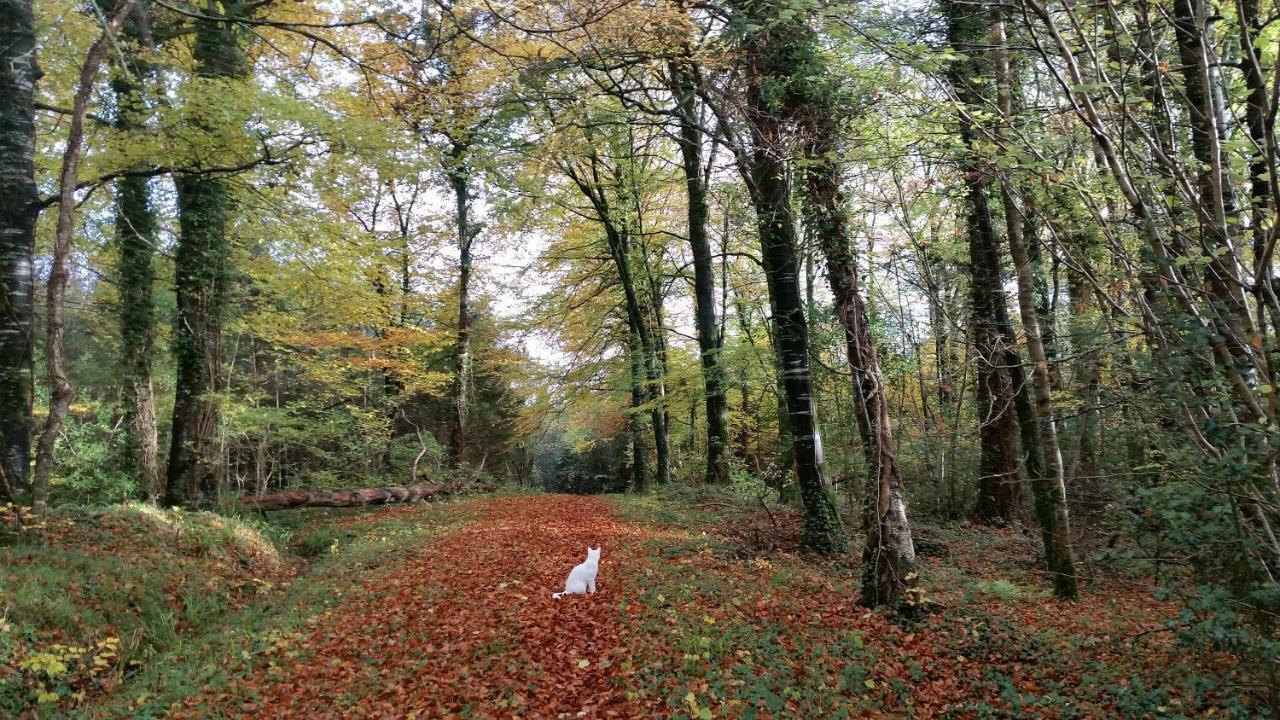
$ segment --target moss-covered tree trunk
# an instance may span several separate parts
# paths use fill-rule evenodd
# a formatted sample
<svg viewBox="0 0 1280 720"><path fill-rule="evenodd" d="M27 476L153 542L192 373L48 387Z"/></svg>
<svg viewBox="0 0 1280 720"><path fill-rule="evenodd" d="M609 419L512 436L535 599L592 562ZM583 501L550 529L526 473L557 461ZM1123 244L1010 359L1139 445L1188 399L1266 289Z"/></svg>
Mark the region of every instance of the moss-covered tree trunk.
<svg viewBox="0 0 1280 720"><path fill-rule="evenodd" d="M707 225L709 215L702 152L702 130L695 100L698 77L696 68L687 62L673 61L668 68L679 129L678 143L680 147L687 199L687 233L693 257L694 279L695 323L702 367L706 416L707 446L705 481L709 483L727 482L727 450L729 443L728 410L720 352L720 342L716 314L716 290L711 248Z"/></svg>
<svg viewBox="0 0 1280 720"><path fill-rule="evenodd" d="M32 4L30 0L0 0L0 99L0 178L0 500L16 499L29 489L34 377L33 372L34 323L33 268L35 223L38 213L38 194L34 176L34 85L40 74L36 62Z"/></svg>
<svg viewBox="0 0 1280 720"><path fill-rule="evenodd" d="M449 462L454 467L460 465L466 446L468 408L468 390L470 386L472 368L471 345L472 322L469 300L472 265L472 244L478 232L470 218L471 204L470 178L467 166L468 142L455 140L451 143L445 170L455 201L454 218L459 254L457 325L453 354L454 372L452 395L454 408L449 443Z"/></svg>
<svg viewBox="0 0 1280 720"><path fill-rule="evenodd" d="M1015 408L1016 385L1006 359L1004 327L1009 325L998 246L990 204L991 179L973 150L978 142L978 130L966 108L978 105L988 93L992 70L990 60L984 53L989 40L990 22L985 7L949 0L945 4L948 20L948 39L952 49L964 57L952 63L948 78L963 110L957 115L962 149L958 162L964 185L964 223L969 255L971 318L971 341L976 361L975 401L979 426L980 452L977 502L973 513L979 522L1003 524L1022 518L1024 500L1018 460L1018 424Z"/></svg>
<svg viewBox="0 0 1280 720"><path fill-rule="evenodd" d="M1017 279L1019 311L1027 346L1034 402L1033 406L1034 440L1038 445L1044 462L1043 472L1032 477L1037 517L1045 546L1048 569L1052 575L1056 596L1071 600L1078 595L1074 552L1070 532L1063 464L1054 413L1049 360L1042 338L1036 279L1025 235L1025 200L1006 170L1000 173L1001 197L1005 216L1007 237ZM1004 141L1003 124L1012 121L1015 109L1015 79L1011 74L1006 45L1002 7L998 4L991 4L991 37L998 105L1003 120L995 134L998 146Z"/></svg>
<svg viewBox="0 0 1280 720"><path fill-rule="evenodd" d="M791 437L791 450L805 518L804 544L809 549L826 555L845 551L846 542L824 467L823 454L809 363L808 331L798 279L798 267L795 250L796 232L791 212L786 171L769 146L770 121L763 121L766 125L757 141L765 144L754 151L752 172L757 204L757 224L765 272L770 276L769 288L775 299L775 350L780 360L787 426Z"/></svg>
<svg viewBox="0 0 1280 720"><path fill-rule="evenodd" d="M791 204L791 176L788 160L795 150L780 105L770 92L793 71L784 60L793 25L778 22L776 5L743 3L739 8L748 23L762 29L749 31L743 39L744 56L741 65L745 83L745 116L750 144L741 160L755 211L763 268L767 279L773 313L775 351L779 361L794 465L805 520L803 543L807 549L824 554L839 554L848 547L826 473L810 368L809 335L805 315L797 253L798 235Z"/></svg>
<svg viewBox="0 0 1280 720"><path fill-rule="evenodd" d="M901 472L893 448L893 437L884 386L861 292L844 197L840 189L835 108L812 102L805 109L803 126L806 132L804 184L809 226L818 238L825 260L835 308L845 334L847 356L852 377L854 412L863 444L866 472L863 506L863 528L865 535L860 603L871 607L916 599L908 594L918 581L915 551L909 524Z"/></svg>
<svg viewBox="0 0 1280 720"><path fill-rule="evenodd" d="M217 408L212 395L219 387L222 363L221 339L228 294L228 230L232 209L231 191L225 178L196 173L184 173L176 176L180 234L174 262L177 313L173 327L172 347L176 367L175 396L165 494L166 504L203 506L212 503L219 491L219 474L213 450ZM207 1L201 10L203 17L195 21L196 29L193 53L199 77L234 80L247 74L247 65L235 21L237 6Z"/></svg>
<svg viewBox="0 0 1280 720"><path fill-rule="evenodd" d="M142 491L154 503L163 491L159 479L157 430L153 374L156 345L155 306L153 291L155 276L156 220L151 205L148 178L138 175L124 176L116 181L116 277L119 296L119 319L121 343L122 405L129 459ZM122 45L123 66L117 68L111 84L116 100L115 125L125 136L142 128L147 114L144 82L148 75L145 62L133 48L150 36L148 27L149 15L145 5L138 5L124 27L124 35L130 42Z"/></svg>
<svg viewBox="0 0 1280 720"><path fill-rule="evenodd" d="M628 419L628 423L631 445L631 490L640 493L646 492L648 484L646 462L644 407L647 402L645 364L640 342L636 332L629 332L627 350L631 384L631 411Z"/></svg>
<svg viewBox="0 0 1280 720"><path fill-rule="evenodd" d="M658 399L660 376L660 363L657 355L653 329L649 324L641 296L636 286L632 264L632 249L627 235L623 230L609 223L606 227L606 236L623 291L629 330L634 338L633 348L639 351L639 362L644 374L644 383L641 396L649 408L649 414L655 442L656 481L661 485L669 481L669 439L665 414ZM635 399L633 385L633 404Z"/></svg>

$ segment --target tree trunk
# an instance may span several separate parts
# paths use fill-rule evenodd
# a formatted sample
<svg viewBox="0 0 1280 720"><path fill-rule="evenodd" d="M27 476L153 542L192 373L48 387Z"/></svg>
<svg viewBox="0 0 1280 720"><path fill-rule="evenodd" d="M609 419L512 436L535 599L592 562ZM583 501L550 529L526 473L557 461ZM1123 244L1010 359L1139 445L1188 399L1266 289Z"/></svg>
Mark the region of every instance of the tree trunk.
<svg viewBox="0 0 1280 720"><path fill-rule="evenodd" d="M671 480L670 425L669 407L666 401L665 384L669 371L665 338L662 297L659 282L642 250L640 262L645 273L648 290L643 295L639 295L641 303L641 316L646 328L648 384L648 394L652 401L650 414L655 436L655 462L657 466L656 481L660 484L666 484Z"/></svg>
<svg viewBox="0 0 1280 720"><path fill-rule="evenodd" d="M175 291L177 308L172 343L176 367L175 398L165 496L165 504L201 506L211 503L219 492L219 476L213 449L217 407L211 395L219 388L222 364L221 335L227 301L229 241L227 236L232 204L229 185L223 178L194 174L181 174L176 177L180 235L175 256ZM216 3L208 3L201 13L209 17L196 20L196 35L193 52L199 77L227 79L242 78L247 72L247 61L239 44L233 10Z"/></svg>
<svg viewBox="0 0 1280 720"><path fill-rule="evenodd" d="M75 391L66 372L63 350L65 291L69 276L69 259L76 209L75 193L82 150L84 121L90 96L104 55L132 7L134 0L119 0L107 21L103 32L88 51L81 68L69 120L69 128L59 176L59 203L52 258L46 296L46 329L45 346L47 370L51 393L49 412L38 444L32 491L32 511L38 515L45 512L54 462L55 445Z"/></svg>
<svg viewBox="0 0 1280 720"><path fill-rule="evenodd" d="M461 141L452 141L446 173L455 197L455 222L459 252L459 271L457 335L454 348L454 371L453 390L454 412L450 434L449 455L451 466L460 466L465 449L468 409L468 391L471 381L471 321L469 303L470 278L472 269L472 244L479 230L470 223L470 207L471 201L466 160L469 144Z"/></svg>
<svg viewBox="0 0 1280 720"><path fill-rule="evenodd" d="M629 331L634 334L642 359L645 382L644 397L652 401L650 413L654 436L657 467L656 480L662 485L670 480L669 445L665 410L661 401L662 367L658 349L659 339L654 334L661 332L660 322L656 328L650 326L650 317L658 318L659 313L649 312L636 281L633 264L630 228L624 217L631 210L624 196L615 202L608 196L601 180L602 162L592 149L588 154L590 177L580 174L572 165L562 164L562 168L591 204L606 236L606 243L624 294L624 304ZM614 181L620 193L626 193L625 182L615 176ZM623 213L622 220L617 215L618 211ZM651 289L645 295L653 294Z"/></svg>
<svg viewBox="0 0 1280 720"><path fill-rule="evenodd" d="M989 203L989 181L976 169L969 174L967 227L970 268L973 346L976 357L977 373L975 400L978 409L980 445L979 486L975 517L979 522L990 524L1008 524L1022 519L1024 500L1018 458L1019 427L1015 410L1018 389L1012 369L1008 366L1003 328L1009 324L997 254L998 250Z"/></svg>
<svg viewBox="0 0 1280 720"><path fill-rule="evenodd" d="M953 50L966 56L953 64L948 76L962 109L958 114L959 132L963 148L959 166L965 183L966 231L968 240L973 351L976 356L976 401L980 443L978 497L974 512L975 519L986 524L1007 524L1021 519L1023 511L1022 483L1018 465L1018 425L1014 412L1016 386L1005 358L1003 328L1009 324L994 226L990 206L990 179L973 150L978 141L978 130L965 108L977 106L989 90L978 84L991 78L990 62L982 54L982 47L988 40L989 20L985 12L954 0L946 2L949 40Z"/></svg>
<svg viewBox="0 0 1280 720"><path fill-rule="evenodd" d="M837 313L845 332L847 354L851 372L854 410L862 440L866 466L863 526L866 537L863 553L861 604L873 607L905 600L915 603L916 597L910 593L917 583L916 557L908 519L901 475L893 449L893 438L882 377L860 290L856 263L851 253L851 237L843 194L840 190L834 107L806 107L805 197L810 227L820 242Z"/></svg>
<svg viewBox="0 0 1280 720"><path fill-rule="evenodd" d="M241 498L238 502L241 507L266 511L281 510L308 507L349 507L413 502L442 498L457 492L457 488L440 485L414 485L328 491L289 491Z"/></svg>
<svg viewBox="0 0 1280 720"><path fill-rule="evenodd" d="M1267 336L1268 316L1273 336L1280 328L1280 298L1276 295L1273 262L1273 243L1277 230L1273 225L1280 203L1273 180L1277 173L1277 146L1273 118L1274 108L1267 79L1273 69L1264 65L1262 49L1264 20L1259 16L1259 0L1240 0L1240 35L1243 52L1244 79L1248 92L1245 111L1252 146L1249 167L1250 191L1250 226L1253 237L1253 293L1256 299L1258 334ZM1274 387L1280 384L1280 348L1273 346L1265 358L1268 383ZM1274 392L1269 398L1272 415L1280 414L1280 400Z"/></svg>
<svg viewBox="0 0 1280 720"><path fill-rule="evenodd" d="M1199 401L1207 398L1205 390L1220 381L1232 388L1228 405L1223 393L1194 408L1185 402L1176 407L1188 418L1182 428L1215 464L1225 448L1239 442L1246 447L1254 444L1254 457L1267 458L1268 452L1258 445L1258 436L1235 432L1239 421L1273 420L1252 384L1254 369L1263 364L1236 325L1249 317L1234 312L1235 299L1223 299L1219 270L1239 261L1230 242L1207 248L1211 261L1202 276L1195 267L1181 268L1175 259L1184 256L1175 251L1179 233L1172 233L1168 243L1159 226L1147 183L1129 172L1123 149L1108 127L1097 104L1085 89L1089 86L1074 48L1063 34L1045 5L1037 0L1024 0L1024 6L1043 24L1064 72L1058 76L1063 91L1071 97L1073 110L1092 134L1111 174L1129 206L1146 246L1141 278L1143 285L1142 301L1138 304L1147 338L1162 369L1173 374L1171 364L1178 363L1191 371L1183 387ZM1273 585L1280 576L1280 545L1263 504L1270 505L1263 496L1280 486L1274 463L1268 460L1256 472L1234 473L1221 479L1227 487L1239 487L1231 496L1238 500L1246 523L1240 526L1255 554L1261 576ZM1167 296L1180 318L1191 321L1187 329L1167 334L1158 317L1178 317L1154 313L1153 304ZM1201 235L1207 241L1221 214L1217 200L1222 189L1211 191L1216 207L1205 208L1196 197L1197 217L1212 230ZM1202 430L1200 419L1211 420L1215 409L1232 416L1232 421L1215 423L1227 434L1209 438ZM1210 153L1210 167L1197 169L1221 179L1214 153ZM1170 172L1178 169L1163 151L1157 157ZM1197 29L1201 23L1184 7L1175 15L1191 15ZM1214 114L1202 112L1195 125ZM1141 18L1144 3L1136 4Z"/></svg>
<svg viewBox="0 0 1280 720"><path fill-rule="evenodd" d="M1090 288L1084 275L1071 269L1066 280L1070 304L1069 332L1072 352L1077 358L1074 388L1080 403L1079 417L1076 424L1076 440L1064 470L1064 483L1079 498L1090 496L1098 473L1098 414L1097 405L1101 376L1101 366L1098 356L1097 332L1090 317ZM1079 241L1077 247L1081 257L1087 257L1094 243L1088 230L1075 234Z"/></svg>
<svg viewBox="0 0 1280 720"><path fill-rule="evenodd" d="M741 417L736 438L738 456L744 466L751 467L758 473L760 469L759 446L757 441L757 452L754 457L750 451L750 443L753 427L758 428L758 422L751 422L756 414L752 410L750 394L751 386L749 374L744 366L739 368L737 375L737 383L740 394L739 412ZM749 308L738 288L734 286L733 291L735 314L740 332L755 353L756 345L750 322ZM775 413L781 423L785 421L785 413Z"/></svg>
<svg viewBox="0 0 1280 720"><path fill-rule="evenodd" d="M1037 285L1023 232L1024 215L1018 194L1006 171L1000 173L1001 196L1006 222L1006 231L1017 278L1019 309L1030 361L1034 402L1035 439L1039 444L1044 462L1044 473L1032 476L1037 516L1042 531L1048 568L1053 576L1055 593L1059 598L1074 599L1077 595L1075 556L1071 539L1062 461L1052 403L1052 383L1048 358L1041 338L1039 314L1037 310ZM993 3L991 24L998 108L1005 123L1013 118L1012 82L1005 46L1004 23L1000 6ZM1001 130L996 130L997 145L1004 141Z"/></svg>
<svg viewBox="0 0 1280 720"><path fill-rule="evenodd" d="M791 435L791 450L805 518L803 544L808 550L827 555L843 553L847 545L830 485L824 471L823 452L813 393L808 345L809 339L800 284L800 269L796 257L797 233L791 206L790 175L784 158L788 148L782 121L766 96L766 85L777 80L784 69L775 62L784 38L772 33L755 33L747 38L748 51L744 63L747 81L746 110L751 142L744 170L755 211L763 265L769 287L775 332L775 352L780 363L787 424Z"/></svg>
<svg viewBox="0 0 1280 720"><path fill-rule="evenodd" d="M615 228L610 242L623 287L630 329L636 338L644 373L644 400L650 407L649 414L654 437L656 471L655 479L658 484L666 484L670 479L669 437L664 408L661 399L661 371L653 330L650 326L640 295L636 287L631 264L631 249L629 238Z"/></svg>
<svg viewBox="0 0 1280 720"><path fill-rule="evenodd" d="M119 320L122 345L123 407L128 456L145 497L151 502L157 502L163 489L159 482L157 429L153 377L153 362L156 350L155 304L153 299L156 220L150 205L149 180L143 176L126 176L116 181L116 207L117 283L119 291ZM125 51L125 64L117 69L111 83L116 99L116 127L125 135L143 129L146 116L143 79L134 75L146 73L143 59L133 52ZM132 22L125 23L124 35L133 41L144 42L149 36L147 11L141 6L135 6Z"/></svg>
<svg viewBox="0 0 1280 720"><path fill-rule="evenodd" d="M707 427L707 452L705 481L709 483L727 483L727 449L729 444L728 413L722 364L719 357L720 347L715 301L715 282L711 248L707 227L708 215L707 193L703 177L702 134L695 103L697 78L696 70L686 62L673 61L669 67L670 78L680 130L679 140L688 202L687 216L688 234L693 257L695 301L695 322L702 366Z"/></svg>
<svg viewBox="0 0 1280 720"><path fill-rule="evenodd" d="M633 331L629 333L628 355L631 383L631 401L632 411L628 420L632 449L632 463L631 467L632 489L639 494L647 490L646 452L644 436L643 408L647 401L645 366L642 347L637 333Z"/></svg>
<svg viewBox="0 0 1280 720"><path fill-rule="evenodd" d="M1205 272L1210 296L1214 302L1218 322L1225 326L1222 333L1227 339L1227 348L1234 362L1243 365L1250 360L1242 343L1254 335L1243 289L1251 286L1237 272L1234 244L1238 225L1235 195L1221 145L1223 141L1221 86L1219 70L1206 51L1213 41L1204 0L1173 0L1173 25L1179 53L1188 118L1190 122L1193 154L1198 162L1197 187L1199 197L1201 234L1209 256Z"/></svg>
<svg viewBox="0 0 1280 720"><path fill-rule="evenodd" d="M1037 197L1031 184L1025 183L1019 186L1018 195L1023 205L1022 225L1019 231L1025 242L1030 270L1034 280L1034 307L1040 323L1041 340L1048 363L1048 372L1054 391L1060 389L1061 379L1057 324L1055 319L1056 301L1054 290L1057 285L1056 262L1046 267L1036 208Z"/></svg>
<svg viewBox="0 0 1280 720"><path fill-rule="evenodd" d="M669 481L669 453L666 417L657 396L660 379L651 331L646 321L634 283L629 260L628 244L619 232L609 232L615 238L610 241L614 254L624 292L629 330L634 337L634 345L643 374L640 398L642 402L637 409L648 403L655 444L656 480L661 485ZM644 481L643 453L638 453L636 460L642 486ZM641 450L642 443L636 443L636 450ZM633 385L633 406L636 398Z"/></svg>
<svg viewBox="0 0 1280 720"><path fill-rule="evenodd" d="M774 409L778 427L778 444L776 456L774 461L776 489L782 502L793 505L800 500L796 485L791 482L792 475L795 470L795 462L796 452L791 429L786 383L786 373L782 356L778 350L779 344L778 313L773 282L766 273L766 282L770 295L770 313L765 327L770 341L773 375L773 382L770 391L774 399Z"/></svg>
<svg viewBox="0 0 1280 720"><path fill-rule="evenodd" d="M202 506L212 502L218 491L218 476L211 453L216 421L216 405L210 394L216 392L221 374L221 333L226 304L228 248L226 229L231 209L229 189L222 180L188 175L177 177L180 237L175 256L175 287L177 313L172 342L176 367L175 396L166 484L165 504Z"/></svg>
<svg viewBox="0 0 1280 720"><path fill-rule="evenodd" d="M40 75L37 65L31 0L0 0L0 96L6 100L0 103L0 501L14 500L29 489L29 482L34 384L33 359L34 339L34 302L33 269L35 224L38 213L38 193L34 175L34 86Z"/></svg>

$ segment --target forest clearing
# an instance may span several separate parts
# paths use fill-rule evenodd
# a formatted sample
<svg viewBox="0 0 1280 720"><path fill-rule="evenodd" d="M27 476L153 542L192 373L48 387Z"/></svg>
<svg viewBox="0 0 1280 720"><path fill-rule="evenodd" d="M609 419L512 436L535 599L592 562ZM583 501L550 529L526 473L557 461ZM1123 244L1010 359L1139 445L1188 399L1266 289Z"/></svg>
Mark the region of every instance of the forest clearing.
<svg viewBox="0 0 1280 720"><path fill-rule="evenodd" d="M1280 714L1280 181L1280 5L1271 0L0 0L0 717L178 717L530 717L1255 718Z"/></svg>

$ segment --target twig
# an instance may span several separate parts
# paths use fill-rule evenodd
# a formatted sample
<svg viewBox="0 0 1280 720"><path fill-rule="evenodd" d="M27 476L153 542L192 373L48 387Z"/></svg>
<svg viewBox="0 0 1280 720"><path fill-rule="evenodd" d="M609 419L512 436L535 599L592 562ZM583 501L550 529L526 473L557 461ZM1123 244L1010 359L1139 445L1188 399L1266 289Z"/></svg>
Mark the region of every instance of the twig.
<svg viewBox="0 0 1280 720"><path fill-rule="evenodd" d="M773 514L768 507L763 495L758 495L755 497L764 510L769 518L774 531L776 532L780 529Z"/></svg>

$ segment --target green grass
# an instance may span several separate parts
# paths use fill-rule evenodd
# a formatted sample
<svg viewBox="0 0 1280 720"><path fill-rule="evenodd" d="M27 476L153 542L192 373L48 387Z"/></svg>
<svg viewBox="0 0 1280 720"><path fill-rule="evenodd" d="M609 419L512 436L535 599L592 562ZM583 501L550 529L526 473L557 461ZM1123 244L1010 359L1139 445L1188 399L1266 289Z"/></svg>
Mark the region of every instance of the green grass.
<svg viewBox="0 0 1280 720"><path fill-rule="evenodd" d="M0 638L0 715L20 713L35 702L51 713L57 704L105 691L148 658L173 646L181 635L216 627L227 611L268 591L288 574L287 564L278 547L251 523L210 513L190 513L131 504L101 508L62 508L22 530L7 522L0 536L0 610L5 622ZM46 669L39 660L49 655L55 663ZM111 644L109 655L101 643Z"/></svg>

